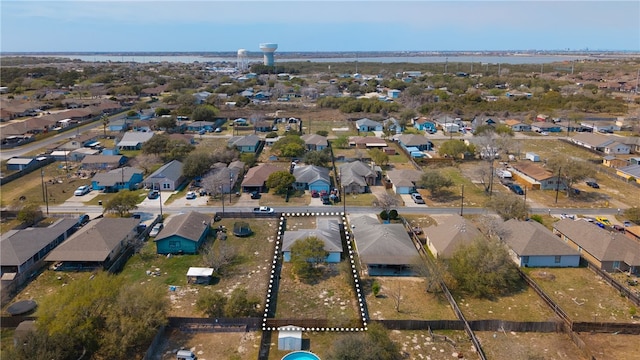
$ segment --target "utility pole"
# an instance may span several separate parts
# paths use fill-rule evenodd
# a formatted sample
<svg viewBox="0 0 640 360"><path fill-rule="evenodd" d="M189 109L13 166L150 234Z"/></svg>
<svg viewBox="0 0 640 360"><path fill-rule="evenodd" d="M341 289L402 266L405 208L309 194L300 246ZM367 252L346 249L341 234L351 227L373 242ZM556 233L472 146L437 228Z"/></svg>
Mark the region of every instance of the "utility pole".
<svg viewBox="0 0 640 360"><path fill-rule="evenodd" d="M558 196L559 190L560 181L561 167L559 167L558 172L558 177L556 183L556 189L555 202L557 205L558 200Z"/></svg>
<svg viewBox="0 0 640 360"><path fill-rule="evenodd" d="M42 188L43 202L46 202L45 186L44 181L44 169L41 168L41 182Z"/></svg>
<svg viewBox="0 0 640 360"><path fill-rule="evenodd" d="M460 212L460 216L463 216L463 212L464 196L464 185L461 185L461 195Z"/></svg>

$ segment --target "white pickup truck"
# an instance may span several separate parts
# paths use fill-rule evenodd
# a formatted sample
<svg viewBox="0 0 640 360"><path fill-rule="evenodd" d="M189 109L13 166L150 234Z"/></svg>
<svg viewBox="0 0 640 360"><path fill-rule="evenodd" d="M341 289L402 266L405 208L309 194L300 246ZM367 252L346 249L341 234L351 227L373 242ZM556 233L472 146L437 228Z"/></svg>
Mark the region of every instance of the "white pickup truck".
<svg viewBox="0 0 640 360"><path fill-rule="evenodd" d="M270 207L262 206L258 207L253 209L253 213L260 214L267 214L274 213L274 209Z"/></svg>

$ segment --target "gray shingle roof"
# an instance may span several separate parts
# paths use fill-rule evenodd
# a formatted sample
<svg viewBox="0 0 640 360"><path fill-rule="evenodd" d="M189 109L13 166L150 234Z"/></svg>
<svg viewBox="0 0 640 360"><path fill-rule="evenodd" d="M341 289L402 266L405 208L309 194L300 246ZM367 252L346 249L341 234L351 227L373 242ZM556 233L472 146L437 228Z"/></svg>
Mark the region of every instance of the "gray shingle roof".
<svg viewBox="0 0 640 360"><path fill-rule="evenodd" d="M171 216L165 226L160 232L153 242L156 242L175 235L179 236L185 239L197 242L202 234L210 225L211 221L211 217L208 215L193 211L192 212Z"/></svg>
<svg viewBox="0 0 640 360"><path fill-rule="evenodd" d="M375 217L368 215L363 215L351 219L352 230L356 244L357 250L361 261L366 264L397 265L410 265L418 254L417 250L408 235L406 230L402 224L381 224Z"/></svg>
<svg viewBox="0 0 640 360"><path fill-rule="evenodd" d="M425 231L429 241L438 252L438 257L442 257L446 258L451 257L456 250L461 246L465 246L470 244L475 240L483 237L482 233L470 222L463 217L456 215L451 215L437 225L428 227Z"/></svg>
<svg viewBox="0 0 640 360"><path fill-rule="evenodd" d="M159 178L162 179L166 178L171 180L176 181L182 176L183 165L180 161L176 160L172 160L172 161L164 165L147 177L145 181L147 182L151 179Z"/></svg>
<svg viewBox="0 0 640 360"><path fill-rule="evenodd" d="M105 173L97 173L91 180L96 182L101 186L113 186L120 182L126 182L130 180L134 174L143 174L143 170L131 167L125 167L121 168L115 169L109 171Z"/></svg>
<svg viewBox="0 0 640 360"><path fill-rule="evenodd" d="M323 146L327 146L328 144L327 137L322 136L317 134L306 134L300 137L307 145Z"/></svg>
<svg viewBox="0 0 640 360"><path fill-rule="evenodd" d="M142 144L146 142L153 137L154 133L150 132L135 131L133 132L126 132L123 136L121 140L118 144L118 146L137 146L138 144Z"/></svg>
<svg viewBox="0 0 640 360"><path fill-rule="evenodd" d="M229 138L228 144L231 146L254 146L258 143L260 139L257 135L251 134L252 135L240 136L235 136L230 139Z"/></svg>
<svg viewBox="0 0 640 360"><path fill-rule="evenodd" d="M140 220L133 218L102 218L91 221L77 232L70 237L56 248L47 256L46 261L76 261L99 262L105 261L107 257L113 249L117 248L128 235L134 232Z"/></svg>
<svg viewBox="0 0 640 360"><path fill-rule="evenodd" d="M342 164L339 167L339 172L341 179L341 186L347 186L355 183L360 186L367 186L367 183L364 178L373 176L374 178L377 174L370 167L359 161L356 161L348 163Z"/></svg>
<svg viewBox="0 0 640 360"><path fill-rule="evenodd" d="M0 240L0 263L4 266L17 266L22 264L64 233L77 224L77 219L73 218L62 219L47 227L37 228L32 227L3 234Z"/></svg>
<svg viewBox="0 0 640 360"><path fill-rule="evenodd" d="M331 252L343 252L340 231L340 221L336 218L318 218L316 229L304 229L292 231L285 231L284 233L282 249L284 251L289 251L295 242L296 240L303 239L310 237L315 237L324 242L324 250Z"/></svg>
<svg viewBox="0 0 640 360"><path fill-rule="evenodd" d="M404 134L397 137L399 141L403 143L406 146L414 146L427 145L432 142L426 137L421 135L413 134Z"/></svg>
<svg viewBox="0 0 640 360"><path fill-rule="evenodd" d="M542 224L534 221L520 221L516 219L512 219L502 224L502 228L507 231L504 240L511 249L520 256L550 256L573 255L579 255L579 253L561 240Z"/></svg>
<svg viewBox="0 0 640 360"><path fill-rule="evenodd" d="M331 183L329 173L329 169L323 167L319 167L314 165L310 165L306 166L296 167L293 172L294 177L296 178L296 182L301 183L305 183L309 184L318 181L323 181L329 184Z"/></svg>

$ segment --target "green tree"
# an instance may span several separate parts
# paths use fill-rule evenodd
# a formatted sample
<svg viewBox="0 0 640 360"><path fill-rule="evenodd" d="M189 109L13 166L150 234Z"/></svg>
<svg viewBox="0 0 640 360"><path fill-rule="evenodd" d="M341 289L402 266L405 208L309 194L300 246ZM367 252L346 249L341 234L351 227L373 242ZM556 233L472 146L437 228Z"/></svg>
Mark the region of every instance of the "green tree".
<svg viewBox="0 0 640 360"><path fill-rule="evenodd" d="M143 144L141 150L143 154L150 154L161 155L165 153L167 149L169 143L169 139L168 135L164 134L156 134Z"/></svg>
<svg viewBox="0 0 640 360"><path fill-rule="evenodd" d="M163 129L168 130L175 128L177 124L176 119L173 117L161 117L157 120L156 124L159 128Z"/></svg>
<svg viewBox="0 0 640 360"><path fill-rule="evenodd" d="M209 317L216 318L223 317L227 306L227 298L222 294L218 292L212 291L207 291L205 292L201 292L196 301L196 308L203 313Z"/></svg>
<svg viewBox="0 0 640 360"><path fill-rule="evenodd" d="M249 296L246 289L237 287L239 288L234 289L225 307L225 315L228 317L251 317L259 315L258 306L260 302L257 298Z"/></svg>
<svg viewBox="0 0 640 360"><path fill-rule="evenodd" d="M249 168L254 166L257 160L255 154L251 153L243 153L241 154L240 155L240 161L242 161L245 165L245 167Z"/></svg>
<svg viewBox="0 0 640 360"><path fill-rule="evenodd" d="M522 200L520 196L511 193L505 194L498 193L500 194L494 194L488 201L485 206L495 211L503 220L516 219L525 219L530 211L530 207Z"/></svg>
<svg viewBox="0 0 640 360"><path fill-rule="evenodd" d="M320 130L316 131L316 134L321 136L326 137L328 136L328 131L324 130Z"/></svg>
<svg viewBox="0 0 640 360"><path fill-rule="evenodd" d="M438 151L439 155L454 158L460 158L461 155L468 151L468 147L463 141L457 140L447 140L439 147Z"/></svg>
<svg viewBox="0 0 640 360"><path fill-rule="evenodd" d="M324 248L324 242L316 237L306 237L308 238L296 240L293 244L290 250L291 254L291 261L293 272L301 279L306 282L310 282L318 276L318 264L324 263L329 253Z"/></svg>
<svg viewBox="0 0 640 360"><path fill-rule="evenodd" d="M199 105L192 111L191 118L195 121L209 121L213 122L218 113L218 109L211 105Z"/></svg>
<svg viewBox="0 0 640 360"><path fill-rule="evenodd" d="M375 280L374 280L372 284L372 293L376 298L379 294L381 289L381 286L379 282Z"/></svg>
<svg viewBox="0 0 640 360"><path fill-rule="evenodd" d="M170 115L171 112L170 109L164 108L156 108L155 113L155 114L157 117L161 117L164 115ZM165 97L165 101L166 103L166 99Z"/></svg>
<svg viewBox="0 0 640 360"><path fill-rule="evenodd" d="M207 173L210 168L212 161L211 155L202 151L198 151L196 152L192 152L185 158L183 166L183 175L189 178L193 178L197 177L202 176Z"/></svg>
<svg viewBox="0 0 640 360"><path fill-rule="evenodd" d="M318 166L325 167L331 160L331 155L330 150L327 148L320 151L310 151L305 154L304 159L305 164Z"/></svg>
<svg viewBox="0 0 640 360"><path fill-rule="evenodd" d="M181 161L187 157L195 148L195 146L183 140L169 140L167 147L169 150L169 152L165 159L166 161L177 160Z"/></svg>
<svg viewBox="0 0 640 360"><path fill-rule="evenodd" d="M390 339L388 330L378 323L370 323L368 326L368 331L339 337L331 346L326 357L327 360L399 360L403 358L400 350L397 344Z"/></svg>
<svg viewBox="0 0 640 360"><path fill-rule="evenodd" d="M339 135L336 139L332 140L331 145L336 148L341 149L348 148L349 146L349 141L348 136L344 135Z"/></svg>
<svg viewBox="0 0 640 360"><path fill-rule="evenodd" d="M381 165L379 166L387 165L389 161L389 156L383 151L379 149L375 148L368 151L369 157L373 160L376 165Z"/></svg>
<svg viewBox="0 0 640 360"><path fill-rule="evenodd" d="M114 195L113 197L104 204L105 211L115 213L120 217L124 217L128 215L131 210L137 209L137 205L139 200L139 197L137 193L127 190L123 190Z"/></svg>
<svg viewBox="0 0 640 360"><path fill-rule="evenodd" d="M105 114L103 114L101 118L103 127L103 137L106 138L106 129L109 123L109 117Z"/></svg>
<svg viewBox="0 0 640 360"><path fill-rule="evenodd" d="M35 224L42 218L43 214L39 206L35 203L27 203L18 211L17 215L17 219L26 225L31 226Z"/></svg>
<svg viewBox="0 0 640 360"><path fill-rule="evenodd" d="M426 189L430 191L430 196L433 198L439 196L443 188L447 188L453 185L453 181L451 179L444 176L437 171L433 170L429 170L424 172L419 182L419 186Z"/></svg>
<svg viewBox="0 0 640 360"><path fill-rule="evenodd" d="M448 267L458 289L475 297L492 299L498 296L510 294L520 289L523 284L518 272L517 266L513 263L507 250L503 244L497 241L484 239L477 239L470 244L459 247L448 261Z"/></svg>
<svg viewBox="0 0 640 360"><path fill-rule="evenodd" d="M286 194L291 185L295 182L295 177L287 171L277 171L268 176L266 183L267 187L273 190L275 194Z"/></svg>

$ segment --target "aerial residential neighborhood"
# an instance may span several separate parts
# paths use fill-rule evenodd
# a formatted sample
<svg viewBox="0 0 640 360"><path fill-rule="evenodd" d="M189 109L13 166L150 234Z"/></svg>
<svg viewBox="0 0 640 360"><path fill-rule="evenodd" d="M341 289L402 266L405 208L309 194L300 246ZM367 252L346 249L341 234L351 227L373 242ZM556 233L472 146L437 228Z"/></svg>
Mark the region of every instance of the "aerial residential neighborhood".
<svg viewBox="0 0 640 360"><path fill-rule="evenodd" d="M284 62L279 64L132 62L105 63L17 57L2 67L1 134L2 225L0 243L2 278L2 355L27 354L32 346L54 339L76 345L60 359L79 358L84 347L90 359L290 359L289 354L309 353L316 359L338 359L352 337L383 333L396 359L630 359L639 353L640 319L640 101L637 85L637 58L574 61L572 68L503 63L500 68L460 62L378 64L341 62L328 67L310 62ZM84 338L67 328L86 326Z"/></svg>

